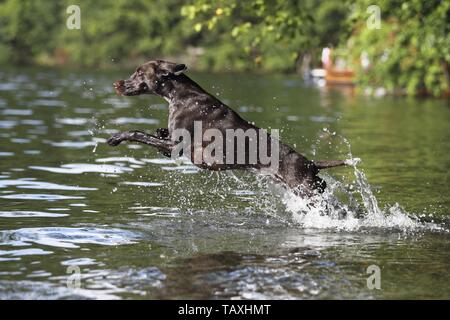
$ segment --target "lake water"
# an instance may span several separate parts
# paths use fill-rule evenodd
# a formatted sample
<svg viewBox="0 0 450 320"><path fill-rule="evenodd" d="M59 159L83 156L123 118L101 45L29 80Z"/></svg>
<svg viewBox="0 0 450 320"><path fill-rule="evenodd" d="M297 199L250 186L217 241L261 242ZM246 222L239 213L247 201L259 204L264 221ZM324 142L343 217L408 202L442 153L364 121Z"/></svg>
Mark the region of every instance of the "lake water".
<svg viewBox="0 0 450 320"><path fill-rule="evenodd" d="M272 75L222 75L190 74L205 88L261 127L282 129L281 139L312 159L339 159L357 157L363 159L356 167L336 168L321 173L331 187L318 208L308 209L303 201L269 182L248 172L215 173L198 170L187 162L173 162L145 146L125 143L116 148L107 146L104 139L118 130L138 129L152 131L167 124L167 102L153 96L119 97L113 93L112 81L125 77L129 72L66 71L42 69L2 69L0 73L0 299L40 299L79 298L83 299L172 298L309 299L378 298L450 298L450 196L450 110L448 101L385 97L371 98L354 95L347 89L318 88L304 83L296 76ZM373 289L374 278L380 270L380 289ZM350 214L342 216L335 207L345 208Z"/></svg>

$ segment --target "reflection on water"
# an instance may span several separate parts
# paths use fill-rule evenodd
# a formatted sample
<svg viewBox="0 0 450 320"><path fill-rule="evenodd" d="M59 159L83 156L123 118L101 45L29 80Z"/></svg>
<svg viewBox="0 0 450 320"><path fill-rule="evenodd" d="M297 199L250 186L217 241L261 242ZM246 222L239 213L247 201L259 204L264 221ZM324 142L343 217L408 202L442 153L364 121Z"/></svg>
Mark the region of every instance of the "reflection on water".
<svg viewBox="0 0 450 320"><path fill-rule="evenodd" d="M0 235L1 238L6 240L11 239L15 239L14 246L24 243L26 244L30 242L42 245L65 248L79 248L78 244L97 244L113 246L117 245L133 243L132 239L135 238L134 234L130 232L120 230L112 229L86 228L74 228L52 227L46 228L26 228L14 230L3 231Z"/></svg>
<svg viewBox="0 0 450 320"><path fill-rule="evenodd" d="M49 172L65 174L79 174L91 172L98 173L122 173L132 171L134 169L121 166L113 165L107 165L85 164L79 164L73 163L75 164L70 164L62 165L58 168L52 167L30 166L30 169L47 171Z"/></svg>
<svg viewBox="0 0 450 320"><path fill-rule="evenodd" d="M208 90L214 86L236 110L262 127L281 128L283 140L313 159L326 159L360 157L364 161L356 167L338 168L322 173L329 186L327 193L312 206L264 178L249 172L214 173L200 170L185 160L174 161L163 157L150 148L131 144L110 148L104 142L109 135L120 130L153 130L167 123L167 104L152 96L125 98L115 96L110 85L119 74L62 73L40 70L0 71L0 299L16 298L20 299L221 298L255 299L386 298L450 298L448 183L450 109L445 101L384 98L377 100L345 95L338 91L306 87L297 77L262 76L194 75ZM380 266L382 273L382 290L371 291L366 287L367 267L374 264ZM81 288L71 289L67 284L74 266L80 271Z"/></svg>
<svg viewBox="0 0 450 320"><path fill-rule="evenodd" d="M30 211L0 211L0 217L5 218L14 218L35 217L44 217L48 218L63 217L67 216L68 214L46 212Z"/></svg>
<svg viewBox="0 0 450 320"><path fill-rule="evenodd" d="M17 188L30 189L37 189L58 190L98 190L95 188L88 188L76 186L70 186L52 183L36 181L32 178L30 179L5 180L0 180L0 188L5 188L13 186Z"/></svg>

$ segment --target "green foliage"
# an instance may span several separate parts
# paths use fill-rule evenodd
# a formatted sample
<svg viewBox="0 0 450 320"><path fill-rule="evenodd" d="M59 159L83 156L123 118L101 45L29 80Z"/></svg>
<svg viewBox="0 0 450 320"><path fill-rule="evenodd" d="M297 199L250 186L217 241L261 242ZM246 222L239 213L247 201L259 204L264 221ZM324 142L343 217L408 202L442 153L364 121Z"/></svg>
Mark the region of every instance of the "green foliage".
<svg viewBox="0 0 450 320"><path fill-rule="evenodd" d="M379 0L382 20L381 29L369 29L366 24L369 14L366 9L373 4L370 0L343 1L327 0L304 0L300 1L270 0L189 0L185 2L178 0L116 0L112 1L80 0L75 3L81 7L81 30L70 30L66 28L66 7L74 3L70 0L0 0L0 63L41 63L107 67L117 64L133 65L150 58L162 57L187 61L191 68L212 71L236 71L261 69L267 71L295 71L305 54L311 54L313 65L319 65L320 51L325 46L338 47L357 70L358 80L363 86L384 87L392 91L413 94L425 92L438 96L449 90L450 41L449 22L450 1L434 0ZM362 70L359 61L362 53L369 57L372 66L367 70Z"/></svg>
<svg viewBox="0 0 450 320"><path fill-rule="evenodd" d="M302 55L311 51L322 45L337 44L339 30L344 29L345 21L344 16L348 10L346 2L308 0L299 2L295 1L273 0L258 0L250 1L228 0L217 1L211 0L195 0L182 8L181 14L192 21L194 29L206 38L212 33L218 37L221 43L228 42L234 46L234 50L225 56L210 57L210 64L216 69L223 69L232 66L237 62L242 67L248 69L258 67L266 70L293 71Z"/></svg>
<svg viewBox="0 0 450 320"><path fill-rule="evenodd" d="M69 30L66 26L66 20L68 16L65 9L74 1L28 0L19 1L13 0L0 1L0 62L27 63L39 61L49 61L41 58L47 56L55 56L61 62L87 66L99 65L104 66L131 60L133 64L138 59L145 59L149 57L174 55L182 53L188 44L195 42L196 35L194 31L181 16L179 1L175 0L120 0L110 1L80 0L75 3L81 7L81 30Z"/></svg>
<svg viewBox="0 0 450 320"><path fill-rule="evenodd" d="M0 62L5 63L22 64L31 62L34 57L45 51L52 50L55 45L57 17L62 8L58 2L43 0L23 0L21 1L11 0L0 1Z"/></svg>
<svg viewBox="0 0 450 320"><path fill-rule="evenodd" d="M192 41L192 35L196 32L184 23L179 13L179 1L167 0L148 1L144 0L117 0L111 2L92 0L82 0L77 2L82 11L82 30L71 30L64 28L58 44L69 53L72 61L82 65L109 65L114 62L119 63L130 61L135 64L137 59L145 60L149 57L174 55L182 53L186 45ZM72 2L68 0L67 5Z"/></svg>
<svg viewBox="0 0 450 320"><path fill-rule="evenodd" d="M358 78L361 84L368 86L382 86L393 92L405 92L411 95L419 93L426 93L438 96L449 90L450 36L450 1L430 0L425 1L417 0L407 2L395 0L383 0L376 2L380 6L382 20L381 29L369 29L366 25L366 21L369 15L367 8L372 2L368 0L359 0L355 6L350 19L354 32L347 43L347 53L352 56L358 69ZM363 53L367 54L371 63L369 70L363 70L358 62L360 57Z"/></svg>

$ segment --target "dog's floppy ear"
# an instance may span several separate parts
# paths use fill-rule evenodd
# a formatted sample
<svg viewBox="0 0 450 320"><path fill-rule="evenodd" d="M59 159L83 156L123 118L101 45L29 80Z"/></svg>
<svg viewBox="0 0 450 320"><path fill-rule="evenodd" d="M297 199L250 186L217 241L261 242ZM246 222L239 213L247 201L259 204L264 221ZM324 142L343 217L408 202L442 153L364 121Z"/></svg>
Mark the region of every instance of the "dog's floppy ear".
<svg viewBox="0 0 450 320"><path fill-rule="evenodd" d="M179 75L184 72L187 68L188 67L184 64L179 64L170 62L166 62L164 61L159 63L159 69L161 73L161 75L166 76L170 74Z"/></svg>
<svg viewBox="0 0 450 320"><path fill-rule="evenodd" d="M178 75L182 73L186 70L187 70L187 66L184 64L178 64L174 67L173 72L173 74Z"/></svg>

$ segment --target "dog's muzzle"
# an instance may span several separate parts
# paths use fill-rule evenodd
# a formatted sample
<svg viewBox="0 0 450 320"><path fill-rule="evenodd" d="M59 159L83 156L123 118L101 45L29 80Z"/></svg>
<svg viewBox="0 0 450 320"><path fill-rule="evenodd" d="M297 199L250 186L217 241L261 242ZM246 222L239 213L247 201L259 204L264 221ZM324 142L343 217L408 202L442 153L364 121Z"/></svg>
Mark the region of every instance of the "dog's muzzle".
<svg viewBox="0 0 450 320"><path fill-rule="evenodd" d="M115 90L118 95L123 95L125 90L125 81L123 80L117 80L113 85Z"/></svg>

